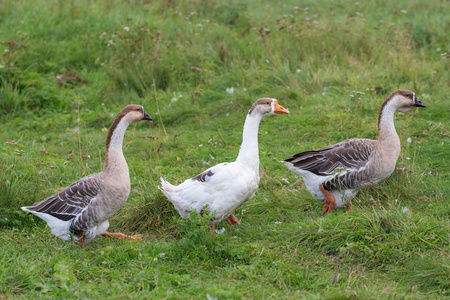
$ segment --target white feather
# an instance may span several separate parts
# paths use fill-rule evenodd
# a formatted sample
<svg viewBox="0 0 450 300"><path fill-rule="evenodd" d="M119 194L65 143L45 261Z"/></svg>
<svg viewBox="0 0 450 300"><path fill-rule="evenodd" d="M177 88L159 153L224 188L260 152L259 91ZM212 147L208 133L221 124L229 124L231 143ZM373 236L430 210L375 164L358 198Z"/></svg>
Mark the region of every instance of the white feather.
<svg viewBox="0 0 450 300"><path fill-rule="evenodd" d="M290 113L280 106L275 99L269 98L262 98L255 102L248 114L244 125L243 138L239 154L235 162L219 164L205 171L198 176L186 180L178 186L174 186L162 178L159 188L172 203L182 218L187 219L193 209L200 213L206 206L209 213L214 213L214 219L211 224L216 224L231 215L234 210L242 206L250 199L254 196L259 184L259 165L258 142L258 134L259 124L263 116L278 113Z"/></svg>
<svg viewBox="0 0 450 300"><path fill-rule="evenodd" d="M216 217L212 223L218 223L232 214L232 212L253 197L259 183L259 174L246 166L234 161L233 163L226 163L215 166L205 171L211 171L215 174L209 178L207 175L205 182L192 179L188 179L176 187L162 178L159 188L174 205L175 209L179 212L180 216L185 219L189 218L191 210L195 209L199 214L206 205L209 213L214 212Z"/></svg>
<svg viewBox="0 0 450 300"><path fill-rule="evenodd" d="M313 197L323 202L326 198L322 191L320 190L319 185L320 184L336 176L336 175L320 176L308 171L304 170L294 167L292 163L287 162L283 162L290 170L299 175L303 178L306 187ZM352 189L346 190L333 190L329 192L335 197L335 208L339 208L343 206L355 196L358 192L358 190ZM339 175L347 171L343 171L337 174Z"/></svg>
<svg viewBox="0 0 450 300"><path fill-rule="evenodd" d="M70 228L72 220L64 221L62 220L45 213L43 213L32 211L26 208L27 207L22 207L22 210L29 212L35 215L45 221L51 229L52 234L66 241L70 240L71 238ZM76 235L73 239L77 239Z"/></svg>

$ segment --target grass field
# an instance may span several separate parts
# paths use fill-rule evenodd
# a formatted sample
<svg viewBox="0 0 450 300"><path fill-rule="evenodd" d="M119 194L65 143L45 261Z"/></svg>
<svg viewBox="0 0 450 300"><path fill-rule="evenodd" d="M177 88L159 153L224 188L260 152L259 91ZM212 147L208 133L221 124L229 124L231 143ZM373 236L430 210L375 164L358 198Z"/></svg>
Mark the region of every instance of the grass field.
<svg viewBox="0 0 450 300"><path fill-rule="evenodd" d="M0 12L0 298L68 298L241 299L441 299L450 298L450 172L449 3L445 1L279 1L261 0L239 1L110 1L2 0ZM296 152L321 147L354 137L377 138L377 114L385 97L398 88L412 89L427 108L396 115L395 125L403 147L396 167L405 168L378 185L361 191L353 201L353 213L339 208L324 218L321 205L306 189L302 180L279 162ZM40 201L83 176L103 170L105 135L116 114L128 103L142 104L154 120L153 125L142 122L130 126L125 136L124 151L130 170L132 191L126 205L110 221L110 231L145 235L137 242L98 238L84 248L55 238L43 221L22 211L19 207ZM292 114L264 118L259 133L261 183L255 197L235 213L242 225L230 226L224 221L215 228L224 232L211 239L206 220L193 215L191 221L183 221L157 188L160 176L177 184L220 162L233 161L239 150L244 119L252 103L260 97L273 97Z"/></svg>

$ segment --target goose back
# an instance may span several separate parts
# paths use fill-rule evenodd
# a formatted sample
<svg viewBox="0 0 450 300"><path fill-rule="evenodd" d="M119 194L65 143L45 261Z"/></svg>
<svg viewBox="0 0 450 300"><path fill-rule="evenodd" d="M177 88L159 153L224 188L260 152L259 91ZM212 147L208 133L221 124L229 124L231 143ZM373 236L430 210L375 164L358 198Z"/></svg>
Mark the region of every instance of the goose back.
<svg viewBox="0 0 450 300"><path fill-rule="evenodd" d="M285 163L290 163L296 168L307 171L319 176L330 176L330 179L324 182L324 187L328 190L346 188L350 189L358 187L368 176L371 163L371 158L377 151L377 141L368 139L350 139L339 143L316 150L305 151L295 154L291 157L285 160Z"/></svg>

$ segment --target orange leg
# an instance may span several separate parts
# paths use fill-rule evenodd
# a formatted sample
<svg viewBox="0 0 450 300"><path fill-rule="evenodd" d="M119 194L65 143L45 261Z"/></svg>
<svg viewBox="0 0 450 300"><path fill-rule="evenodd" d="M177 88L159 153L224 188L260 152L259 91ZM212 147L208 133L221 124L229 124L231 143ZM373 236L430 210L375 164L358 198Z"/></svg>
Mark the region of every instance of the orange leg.
<svg viewBox="0 0 450 300"><path fill-rule="evenodd" d="M240 223L240 221L232 214L226 219L229 224L232 225L236 224L239 225Z"/></svg>
<svg viewBox="0 0 450 300"><path fill-rule="evenodd" d="M335 198L329 191L324 188L322 184L319 184L319 187L321 191L322 191L326 198L324 202L325 202L325 205L323 210L323 214L326 215L332 211L335 205Z"/></svg>
<svg viewBox="0 0 450 300"><path fill-rule="evenodd" d="M85 236L83 235L81 235L78 239L79 244L82 249L84 246L84 242Z"/></svg>
<svg viewBox="0 0 450 300"><path fill-rule="evenodd" d="M349 203L351 202L347 203L347 210L348 212L352 212L353 210L351 204Z"/></svg>
<svg viewBox="0 0 450 300"><path fill-rule="evenodd" d="M133 240L135 240L139 238L142 238L142 234L130 236L120 233L111 233L105 232L107 233L103 234L104 237L117 238L122 238L120 239L125 240L129 238Z"/></svg>

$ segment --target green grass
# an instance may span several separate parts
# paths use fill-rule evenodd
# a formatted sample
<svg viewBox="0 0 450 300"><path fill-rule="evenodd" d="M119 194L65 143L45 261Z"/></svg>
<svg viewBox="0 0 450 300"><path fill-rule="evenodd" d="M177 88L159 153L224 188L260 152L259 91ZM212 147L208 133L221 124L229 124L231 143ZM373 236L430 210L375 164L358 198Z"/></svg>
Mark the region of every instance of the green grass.
<svg viewBox="0 0 450 300"><path fill-rule="evenodd" d="M299 1L38 1L4 0L0 8L0 244L0 298L98 298L241 299L245 298L332 299L442 299L450 297L449 234L450 227L449 120L448 2L442 1L381 1L369 2ZM361 191L352 203L354 211L336 210L324 218L321 213L322 205L311 196L298 176L286 169L279 161L296 152L321 147L353 137L376 138L378 109L388 93L399 88L412 89L428 107L394 117L403 150L396 166L403 169L378 185ZM116 114L128 103L141 103L154 120L153 126L143 122L128 127L123 148L130 170L132 192L124 208L110 220L112 231L145 234L140 242L125 242L99 238L81 250L76 243L67 243L52 236L45 222L20 210L21 206L38 202L81 177L102 170L106 132ZM211 240L206 220L194 215L191 221L183 221L157 188L160 175L176 184L217 163L234 160L239 150L244 118L252 103L260 97L274 97L292 114L264 118L259 133L261 182L255 197L234 214L243 221L240 226L218 225L226 230Z"/></svg>

